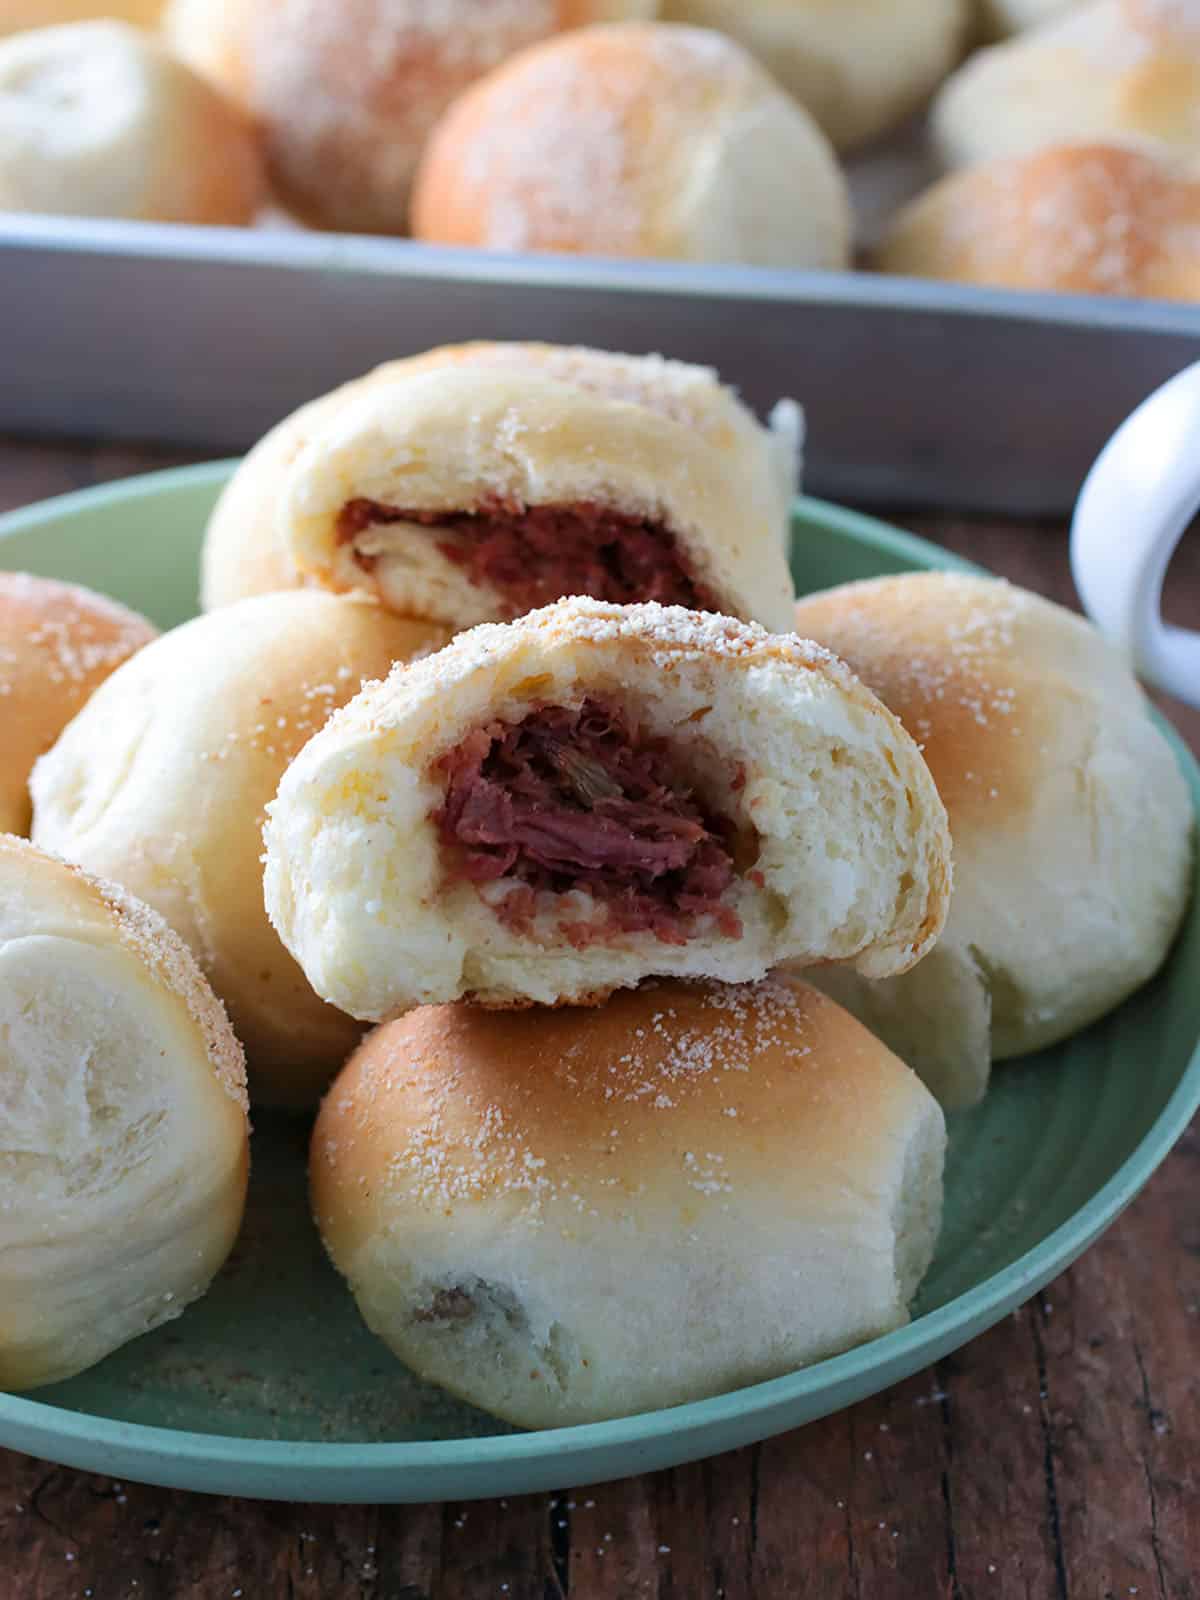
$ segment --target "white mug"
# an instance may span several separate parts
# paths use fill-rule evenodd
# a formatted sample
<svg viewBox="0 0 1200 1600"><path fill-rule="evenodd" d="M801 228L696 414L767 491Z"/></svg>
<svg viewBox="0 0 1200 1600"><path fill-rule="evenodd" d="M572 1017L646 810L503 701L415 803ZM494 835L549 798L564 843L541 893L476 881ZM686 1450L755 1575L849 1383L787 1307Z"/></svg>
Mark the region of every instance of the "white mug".
<svg viewBox="0 0 1200 1600"><path fill-rule="evenodd" d="M1160 607L1162 587L1171 556L1200 505L1200 365L1189 366L1150 395L1115 432L1091 468L1076 503L1071 532L1071 570L1085 610L1104 633L1129 654L1136 669L1151 683L1191 705L1200 706L1200 631L1165 624Z"/></svg>

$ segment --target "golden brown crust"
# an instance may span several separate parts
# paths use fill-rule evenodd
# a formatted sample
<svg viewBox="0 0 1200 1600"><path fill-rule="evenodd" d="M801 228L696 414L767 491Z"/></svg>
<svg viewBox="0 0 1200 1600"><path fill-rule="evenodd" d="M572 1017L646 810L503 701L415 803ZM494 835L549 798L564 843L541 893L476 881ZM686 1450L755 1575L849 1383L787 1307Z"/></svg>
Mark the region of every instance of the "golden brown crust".
<svg viewBox="0 0 1200 1600"><path fill-rule="evenodd" d="M946 177L899 213L879 253L878 266L888 272L1010 288L1192 300L1200 298L1200 185L1146 150L1094 143L1058 146L1027 156L996 160Z"/></svg>
<svg viewBox="0 0 1200 1600"><path fill-rule="evenodd" d="M459 92L514 52L566 26L647 13L653 0L453 0L435 7L408 0L250 0L173 0L163 23L174 48L250 109L262 128L274 186L289 208L315 226L358 232L401 233L406 231L408 190L421 147L438 116Z"/></svg>
<svg viewBox="0 0 1200 1600"><path fill-rule="evenodd" d="M825 138L806 113L733 39L707 29L651 22L580 30L526 49L455 99L429 137L413 184L413 235L428 242L509 251L531 250L631 257L732 261L758 265L836 267L848 261L848 213L840 174ZM758 203L739 211L753 187ZM765 198L774 184L778 210Z"/></svg>
<svg viewBox="0 0 1200 1600"><path fill-rule="evenodd" d="M853 1152L865 1118L887 1117L881 1102L918 1093L907 1071L849 1014L799 979L781 974L750 986L655 981L615 994L604 1007L490 1011L464 1004L422 1007L373 1031L355 1052L323 1102L312 1140L311 1179L315 1214L336 1258L352 1252L374 1229L386 1226L390 1206L401 1197L436 1216L507 1194L516 1210L535 1212L578 1204L621 1212L635 1191L649 1209L655 1193L686 1186L702 1197L711 1186L757 1180L773 1161L788 1163L801 1128L806 1146Z"/></svg>
<svg viewBox="0 0 1200 1600"><path fill-rule="evenodd" d="M149 621L105 596L75 585L17 572L0 572L0 831L26 834L32 817L27 783L35 760L46 751L99 684L128 657L156 637L157 631Z"/></svg>

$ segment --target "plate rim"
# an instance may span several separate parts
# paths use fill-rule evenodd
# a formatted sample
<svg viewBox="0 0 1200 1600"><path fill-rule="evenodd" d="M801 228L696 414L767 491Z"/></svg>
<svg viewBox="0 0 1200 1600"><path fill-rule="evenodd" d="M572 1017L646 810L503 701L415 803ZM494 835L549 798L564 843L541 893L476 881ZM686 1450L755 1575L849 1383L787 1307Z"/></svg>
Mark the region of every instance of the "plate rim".
<svg viewBox="0 0 1200 1600"><path fill-rule="evenodd" d="M480 1469L564 1458L595 1457L675 1436L682 1440L737 1422L744 1426L820 1390L832 1391L877 1372L880 1380L873 1392L888 1386L913 1357L926 1349L952 1349L993 1325L1076 1259L1123 1211L1163 1162L1200 1106L1200 1038L1159 1115L1118 1168L1078 1210L1009 1265L934 1310L849 1351L782 1376L686 1404L604 1421L561 1428L443 1440L344 1442L269 1439L177 1429L110 1418L0 1391L0 1445L14 1430L38 1452L80 1446L137 1453L146 1464L170 1461L175 1479L180 1467L259 1474L300 1468L307 1479L323 1473L408 1474L454 1467ZM230 476L235 458L155 471L69 492L0 514L0 542L66 516L166 491L216 488ZM986 573L986 569L884 521L820 499L800 497L792 512L887 553L943 570ZM1182 768L1200 820L1200 766L1169 721L1153 711Z"/></svg>

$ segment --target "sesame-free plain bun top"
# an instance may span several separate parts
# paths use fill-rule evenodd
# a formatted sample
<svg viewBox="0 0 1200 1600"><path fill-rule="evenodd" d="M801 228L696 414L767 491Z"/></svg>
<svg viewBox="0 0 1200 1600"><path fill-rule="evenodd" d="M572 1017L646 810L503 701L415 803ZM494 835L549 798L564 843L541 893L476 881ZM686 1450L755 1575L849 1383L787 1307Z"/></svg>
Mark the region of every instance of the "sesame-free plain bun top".
<svg viewBox="0 0 1200 1600"><path fill-rule="evenodd" d="M266 827L265 895L269 915L318 994L363 1020L381 1020L410 1005L472 997L494 1005L593 1000L654 974L756 980L783 959L844 960L877 977L911 967L934 942L943 922L951 884L945 814L918 749L893 716L829 653L792 636L680 608L569 599L508 624L481 626L364 690L307 745L284 775Z"/></svg>
<svg viewBox="0 0 1200 1600"><path fill-rule="evenodd" d="M36 759L52 745L61 731L95 689L122 662L156 636L156 630L146 619L100 594L81 587L23 573L0 571L0 833L27 834L30 823L29 775Z"/></svg>
<svg viewBox="0 0 1200 1600"><path fill-rule="evenodd" d="M356 0L171 0L163 23L172 46L187 60L247 106L263 130L273 183L285 202L311 224L354 232L406 232L409 189L420 150L439 115L461 90L518 50L567 27L653 14L653 0Z"/></svg>
<svg viewBox="0 0 1200 1600"><path fill-rule="evenodd" d="M189 944L226 1006L249 1056L252 1091L257 1102L310 1106L362 1033L351 1019L318 1000L267 921L262 895L261 828L264 812L290 759L361 686L417 650L437 648L447 636L439 629L393 617L369 601L311 592L289 592L253 599L194 620L165 635L107 682L103 699L94 698L35 769L35 841L119 882L154 906Z"/></svg>
<svg viewBox="0 0 1200 1600"><path fill-rule="evenodd" d="M801 417L793 401L780 400L764 427L711 369L665 359L546 344L477 342L436 349L377 369L302 408L271 431L236 470L209 521L203 559L203 601L208 609L249 593L306 583L369 591L396 613L434 618L456 628L506 618L574 592L615 600L702 598L712 608L787 628L793 595L787 553L790 508L798 480Z"/></svg>
<svg viewBox="0 0 1200 1600"><path fill-rule="evenodd" d="M235 224L249 223L265 198L264 176L256 138L243 113L173 56L153 36L119 21L91 21L17 34L0 41L0 209L148 221Z"/></svg>
<svg viewBox="0 0 1200 1600"><path fill-rule="evenodd" d="M952 173L904 208L893 222L876 261L882 271L1010 288L1200 301L1200 181L1177 170L1153 151L1108 144L1059 145L1028 155L998 159Z"/></svg>
<svg viewBox="0 0 1200 1600"><path fill-rule="evenodd" d="M846 185L829 145L811 117L736 42L706 29L645 23L583 29L526 50L462 95L439 122L424 153L413 193L413 233L428 242L510 251L547 251L783 267L839 268L848 265L851 227Z"/></svg>
<svg viewBox="0 0 1200 1600"><path fill-rule="evenodd" d="M968 17L967 0L789 0L663 0L662 20L710 27L729 35L750 50L790 94L810 112L838 149L854 147L883 134L915 110L955 64L964 44Z"/></svg>
<svg viewBox="0 0 1200 1600"><path fill-rule="evenodd" d="M1200 12L1193 0L1092 0L1002 45L976 53L947 81L934 103L931 124L935 147L943 164L953 168L999 157L1024 154L1066 142L1157 142L1182 162L1200 157Z"/></svg>
<svg viewBox="0 0 1200 1600"><path fill-rule="evenodd" d="M840 1008L804 984L778 977L750 986L667 983L621 993L599 1009L496 1013L465 1006L423 1008L370 1034L327 1095L313 1134L310 1174L315 1219L368 1324L415 1372L523 1427L559 1426L674 1405L782 1374L899 1326L932 1255L940 1220L944 1122L936 1103L909 1070Z"/></svg>
<svg viewBox="0 0 1200 1600"><path fill-rule="evenodd" d="M0 835L0 1388L28 1388L66 1378L179 1313L205 1290L233 1243L242 1216L248 1168L245 1076L242 1054L223 1011L184 945L147 906L14 837Z"/></svg>
<svg viewBox="0 0 1200 1600"><path fill-rule="evenodd" d="M986 1087L989 1059L1013 1056L1053 1044L1110 1010L1153 974L1164 959L1187 902L1192 814L1185 781L1123 658L1084 619L1001 580L927 573L857 582L805 598L796 607L796 628L838 652L902 721L922 749L950 817L956 880L945 932L932 954L913 972L878 985L816 970L812 978L856 1011L932 1084L946 1104L972 1103Z"/></svg>

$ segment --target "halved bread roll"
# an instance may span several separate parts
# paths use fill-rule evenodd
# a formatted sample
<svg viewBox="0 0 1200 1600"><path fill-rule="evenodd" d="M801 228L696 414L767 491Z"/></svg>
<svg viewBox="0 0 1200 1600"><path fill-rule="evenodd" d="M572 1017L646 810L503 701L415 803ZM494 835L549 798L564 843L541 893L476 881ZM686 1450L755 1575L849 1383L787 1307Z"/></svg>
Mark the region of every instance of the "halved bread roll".
<svg viewBox="0 0 1200 1600"><path fill-rule="evenodd" d="M422 1008L368 1036L327 1096L313 1134L310 1176L316 1222L367 1323L412 1369L479 1406L526 1427L561 1426L678 1404L785 1373L899 1326L932 1257L939 1226L945 1130L941 1110L916 1077L846 1013L805 984L776 976L756 985L653 983L589 1011L494 1013L467 1006Z"/></svg>
<svg viewBox="0 0 1200 1600"><path fill-rule="evenodd" d="M955 884L946 930L932 954L914 971L876 984L828 967L810 975L910 1062L948 1106L972 1104L985 1092L991 1059L1015 1056L1053 1044L1110 1010L1153 974L1165 958L1187 902L1192 814L1186 783L1124 660L1082 617L997 579L924 573L854 583L807 597L796 606L796 628L838 652L898 716L921 746L948 812L954 845Z"/></svg>
<svg viewBox="0 0 1200 1600"><path fill-rule="evenodd" d="M792 402L779 403L766 430L709 369L647 357L537 344L468 344L386 365L302 409L267 436L239 468L212 517L204 553L204 603L209 609L249 592L307 582L339 590L367 590L400 615L421 616L458 628L509 618L574 592L619 602L658 599L788 627L793 590L787 558L789 512L796 485L800 418Z"/></svg>
<svg viewBox="0 0 1200 1600"><path fill-rule="evenodd" d="M157 630L146 619L105 596L69 583L18 572L0 572L0 832L27 834L32 817L28 778L37 758L45 752L99 684L127 658L156 637Z"/></svg>
<svg viewBox="0 0 1200 1600"><path fill-rule="evenodd" d="M35 841L124 885L156 908L188 943L226 1006L249 1055L251 1087L256 1103L310 1106L362 1035L354 1021L319 1000L276 936L263 908L260 855L262 816L290 759L362 685L420 649L436 649L446 641L445 630L396 618L366 599L292 591L254 599L195 620L165 635L113 676L68 727L33 775Z"/></svg>
<svg viewBox="0 0 1200 1600"><path fill-rule="evenodd" d="M285 773L266 825L265 901L273 923L319 994L359 1018L378 1021L414 1004L472 997L492 1005L578 1001L660 974L754 980L785 959L848 960L873 977L905 970L934 942L944 919L951 880L945 814L918 750L890 713L825 650L751 625L652 604L627 608L573 598L508 625L484 625L360 694L311 741Z"/></svg>
<svg viewBox="0 0 1200 1600"><path fill-rule="evenodd" d="M90 1366L131 1339L177 1316L205 1290L233 1244L242 1216L249 1167L244 1059L224 1013L183 944L152 911L113 886L85 875L13 836L0 836L0 1387L19 1389L55 1382Z"/></svg>

